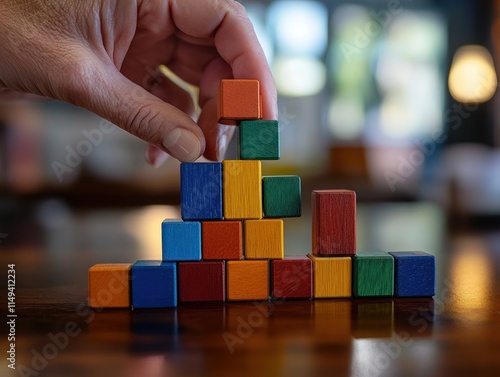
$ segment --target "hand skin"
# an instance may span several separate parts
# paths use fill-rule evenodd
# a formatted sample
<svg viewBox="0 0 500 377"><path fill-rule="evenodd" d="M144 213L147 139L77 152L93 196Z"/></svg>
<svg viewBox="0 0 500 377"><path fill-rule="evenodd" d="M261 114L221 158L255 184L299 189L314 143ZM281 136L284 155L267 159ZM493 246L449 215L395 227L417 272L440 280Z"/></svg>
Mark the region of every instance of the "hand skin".
<svg viewBox="0 0 500 377"><path fill-rule="evenodd" d="M242 5L231 0L3 0L0 3L0 99L41 96L62 100L87 109L108 120L149 143L146 152L147 161L158 166L170 155L182 161L193 161L203 154L210 160L221 160L235 127L216 124L216 97L220 80L226 78L257 78L261 83L263 95L263 114L265 119L277 119L276 91L270 70L251 24ZM154 83L154 70L162 63L184 80L199 87L201 113L196 124L191 118L194 106L187 93L166 79Z"/></svg>

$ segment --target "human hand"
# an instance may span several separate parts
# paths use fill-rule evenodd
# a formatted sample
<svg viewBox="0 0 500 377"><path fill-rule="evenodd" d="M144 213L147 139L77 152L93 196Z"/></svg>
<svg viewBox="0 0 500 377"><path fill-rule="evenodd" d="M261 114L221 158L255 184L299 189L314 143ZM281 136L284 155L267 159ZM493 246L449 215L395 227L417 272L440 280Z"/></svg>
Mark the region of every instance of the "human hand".
<svg viewBox="0 0 500 377"><path fill-rule="evenodd" d="M53 0L2 0L0 4L0 98L23 93L59 99L90 110L149 143L146 152L146 159L155 166L167 159L167 153L182 161L193 161L203 154L211 160L221 160L235 127L216 124L216 104L219 81L225 78L251 78L260 80L263 94L263 114L265 119L277 119L276 92L271 73L253 29L242 5L232 0L91 0L87 1ZM155 83L154 70L162 63L185 81L199 87L201 112L196 124L192 118L194 108L190 95L169 80L164 79Z"/></svg>

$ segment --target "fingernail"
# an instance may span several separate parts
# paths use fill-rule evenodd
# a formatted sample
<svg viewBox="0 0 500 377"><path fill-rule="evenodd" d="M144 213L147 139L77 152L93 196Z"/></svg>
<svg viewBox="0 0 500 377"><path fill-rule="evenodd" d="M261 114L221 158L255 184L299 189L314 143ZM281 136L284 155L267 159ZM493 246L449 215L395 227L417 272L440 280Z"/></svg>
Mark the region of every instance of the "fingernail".
<svg viewBox="0 0 500 377"><path fill-rule="evenodd" d="M220 127L225 128L221 133L217 141L217 150L218 154L217 155L217 160L221 162L224 158L234 130L234 126L228 126L224 127Z"/></svg>
<svg viewBox="0 0 500 377"><path fill-rule="evenodd" d="M195 161L200 156L201 150L201 144L199 139L191 132L187 130L179 128L176 128L166 135L163 141L163 146L167 149L170 154L181 161L186 162Z"/></svg>
<svg viewBox="0 0 500 377"><path fill-rule="evenodd" d="M164 164L168 159L169 156L165 153L164 152L160 152L153 155L148 159L148 161L154 168L158 168Z"/></svg>

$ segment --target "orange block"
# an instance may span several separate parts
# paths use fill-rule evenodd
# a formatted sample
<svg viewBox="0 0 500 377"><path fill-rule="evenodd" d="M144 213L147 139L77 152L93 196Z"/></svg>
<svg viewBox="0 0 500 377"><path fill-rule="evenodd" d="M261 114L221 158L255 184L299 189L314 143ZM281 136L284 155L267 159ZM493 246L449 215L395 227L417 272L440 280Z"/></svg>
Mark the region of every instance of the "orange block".
<svg viewBox="0 0 500 377"><path fill-rule="evenodd" d="M228 261L226 266L227 268L227 274L226 278L227 284L227 297L228 301L250 300L267 300L269 296L269 262L266 260L258 260L252 261L245 260L241 261Z"/></svg>
<svg viewBox="0 0 500 377"><path fill-rule="evenodd" d="M258 80L227 79L220 82L217 107L217 118L219 123L234 125L241 120L262 119L262 97L260 91L260 84Z"/></svg>
<svg viewBox="0 0 500 377"><path fill-rule="evenodd" d="M89 306L95 308L125 308L130 306L130 276L131 264L98 264L91 267L88 272L88 280Z"/></svg>
<svg viewBox="0 0 500 377"><path fill-rule="evenodd" d="M241 221L207 221L202 223L202 254L204 260L238 260L242 259L242 225Z"/></svg>

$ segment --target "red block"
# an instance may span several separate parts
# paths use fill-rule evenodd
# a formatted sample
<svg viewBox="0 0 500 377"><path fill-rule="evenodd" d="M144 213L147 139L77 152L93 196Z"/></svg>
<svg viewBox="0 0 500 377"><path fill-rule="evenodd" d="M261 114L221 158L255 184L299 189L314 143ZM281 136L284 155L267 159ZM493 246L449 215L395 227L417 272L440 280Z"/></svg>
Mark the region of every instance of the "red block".
<svg viewBox="0 0 500 377"><path fill-rule="evenodd" d="M241 221L209 221L205 222L202 222L202 256L204 260L238 260L242 259L242 225Z"/></svg>
<svg viewBox="0 0 500 377"><path fill-rule="evenodd" d="M179 275L178 280L179 298L180 302L220 301L225 301L225 265L223 261L212 261L208 262L203 261L199 262L178 262L178 271Z"/></svg>
<svg viewBox="0 0 500 377"><path fill-rule="evenodd" d="M271 291L272 298L302 298L304 299L312 297L312 290L313 286L312 281L312 260L306 256L288 256L281 260L272 260L272 293Z"/></svg>
<svg viewBox="0 0 500 377"><path fill-rule="evenodd" d="M312 247L312 253L316 256L329 256L352 255L356 254L356 195L354 191L346 190L315 190L312 194L312 234L313 238Z"/></svg>

